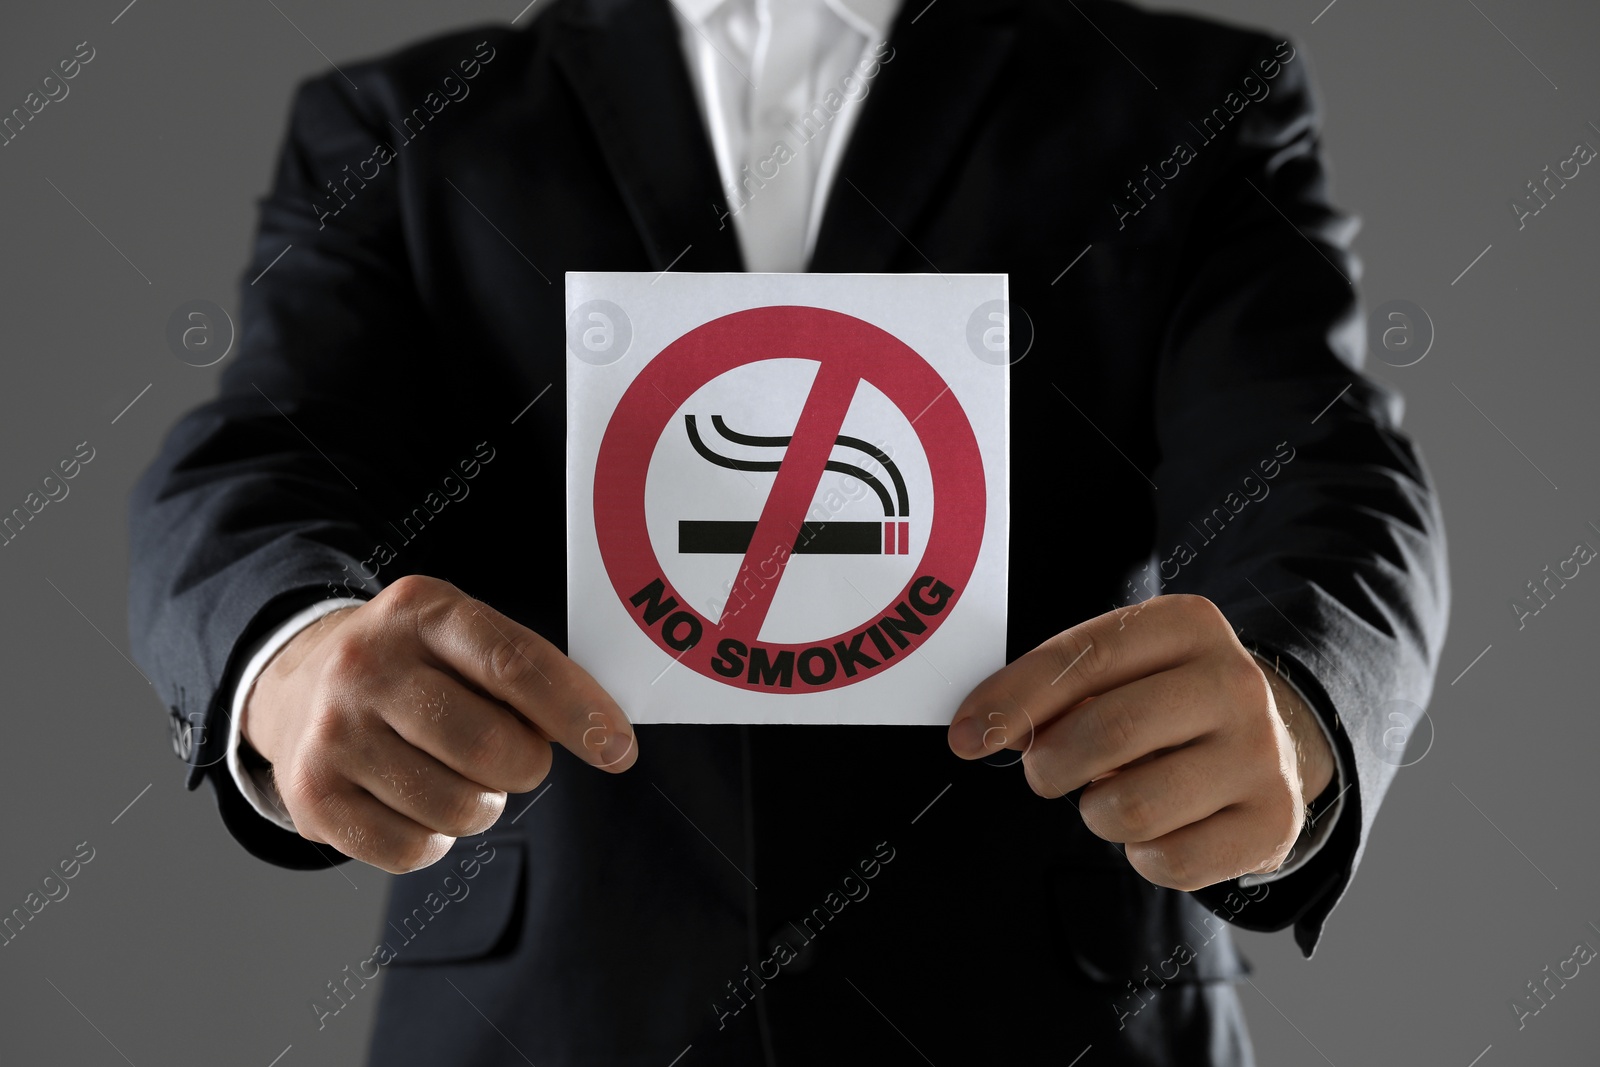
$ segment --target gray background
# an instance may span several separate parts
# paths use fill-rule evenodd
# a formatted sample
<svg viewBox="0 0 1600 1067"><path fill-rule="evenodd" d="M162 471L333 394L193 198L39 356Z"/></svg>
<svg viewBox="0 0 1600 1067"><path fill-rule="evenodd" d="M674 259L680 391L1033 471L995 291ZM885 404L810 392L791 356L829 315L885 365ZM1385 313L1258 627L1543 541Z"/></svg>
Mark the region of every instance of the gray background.
<svg viewBox="0 0 1600 1067"><path fill-rule="evenodd" d="M0 404L0 512L10 512L80 440L97 450L92 463L0 555L6 733L0 748L0 913L9 912L84 840L96 856L0 955L0 1058L8 1062L338 1064L357 1062L372 1020L373 987L318 1032L308 1002L344 966L369 954L387 876L366 866L299 874L254 861L225 834L207 791L185 793L160 698L127 659L125 498L174 418L213 391L215 371L186 367L166 348L165 320L178 303L203 297L234 311L257 198L265 189L294 81L335 61L370 55L456 25L513 19L526 0L422 3L154 0L10 7L0 39L0 111L7 112L85 38L98 55L0 156L0 322L5 355ZM1367 308L1403 298L1425 307L1438 336L1423 362L1402 369L1371 362L1407 399L1407 425L1430 462L1446 507L1455 591L1452 625L1430 714L1436 736L1427 756L1398 775L1353 888L1333 916L1315 961L1302 961L1287 935L1239 935L1258 972L1242 993L1263 1064L1569 1064L1592 1056L1600 977L1588 967L1519 1032L1509 1002L1545 967L1569 957L1580 938L1600 947L1600 869L1592 848L1597 728L1591 686L1600 574L1588 567L1520 631L1510 601L1583 538L1600 547L1599 426L1594 416L1595 252L1600 235L1600 166L1585 169L1520 233L1507 201L1581 139L1600 146L1600 12L1575 0L1532 6L1485 0L1295 2L1213 0L1179 5L1292 35L1305 47L1322 93L1337 201L1361 215Z"/></svg>

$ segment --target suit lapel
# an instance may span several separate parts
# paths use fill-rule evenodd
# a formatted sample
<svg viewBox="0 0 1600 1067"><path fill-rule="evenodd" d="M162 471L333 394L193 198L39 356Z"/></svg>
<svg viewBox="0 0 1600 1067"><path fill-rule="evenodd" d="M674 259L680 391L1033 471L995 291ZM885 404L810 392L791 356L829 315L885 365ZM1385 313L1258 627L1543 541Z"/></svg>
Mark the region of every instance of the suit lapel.
<svg viewBox="0 0 1600 1067"><path fill-rule="evenodd" d="M987 100L989 87L1004 66L1016 36L1014 4L1000 0L905 0L887 40L894 53L878 74L864 104L828 196L809 270L881 272L915 239L915 229L937 185L960 152L972 142L971 129Z"/></svg>
<svg viewBox="0 0 1600 1067"><path fill-rule="evenodd" d="M678 42L679 29L665 0L579 0L566 10L554 57L580 100L635 225L644 240L654 270L740 271L744 268L711 147Z"/></svg>

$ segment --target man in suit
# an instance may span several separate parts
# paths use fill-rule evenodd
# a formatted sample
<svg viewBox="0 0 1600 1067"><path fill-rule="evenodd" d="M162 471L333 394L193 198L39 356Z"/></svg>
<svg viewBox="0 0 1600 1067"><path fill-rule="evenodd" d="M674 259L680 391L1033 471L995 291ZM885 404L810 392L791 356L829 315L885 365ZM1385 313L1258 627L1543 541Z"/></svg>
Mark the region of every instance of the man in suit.
<svg viewBox="0 0 1600 1067"><path fill-rule="evenodd" d="M279 865L312 869L353 856L398 874L380 942L310 1006L319 1027L371 978L386 973L372 1060L385 1063L691 1064L1036 1061L1215 1065L1251 1062L1234 982L1246 971L1227 928L1293 929L1307 956L1351 877L1394 765L1382 704L1428 699L1448 605L1440 512L1393 395L1364 376L1351 221L1330 205L1306 63L1289 41L1102 0L944 0L897 10L892 0L551 0L528 27L455 33L301 85L255 247L238 360L224 371L220 397L180 421L133 497L132 629L138 659L171 696L190 788L209 777L227 826L249 851ZM911 727L635 726L563 652L563 417L545 391L564 378L562 270L1003 272L1032 329L1012 370L1013 510L1008 666L965 698L948 732Z"/></svg>

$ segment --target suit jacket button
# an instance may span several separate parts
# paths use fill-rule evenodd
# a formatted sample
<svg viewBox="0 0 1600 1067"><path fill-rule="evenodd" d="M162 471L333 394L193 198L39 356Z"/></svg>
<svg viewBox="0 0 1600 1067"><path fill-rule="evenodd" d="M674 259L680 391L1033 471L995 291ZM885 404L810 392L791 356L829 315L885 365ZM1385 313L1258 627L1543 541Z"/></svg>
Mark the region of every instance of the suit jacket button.
<svg viewBox="0 0 1600 1067"><path fill-rule="evenodd" d="M169 706L169 728L174 754L187 763L193 751L193 731L191 725L183 720L179 709L175 706Z"/></svg>

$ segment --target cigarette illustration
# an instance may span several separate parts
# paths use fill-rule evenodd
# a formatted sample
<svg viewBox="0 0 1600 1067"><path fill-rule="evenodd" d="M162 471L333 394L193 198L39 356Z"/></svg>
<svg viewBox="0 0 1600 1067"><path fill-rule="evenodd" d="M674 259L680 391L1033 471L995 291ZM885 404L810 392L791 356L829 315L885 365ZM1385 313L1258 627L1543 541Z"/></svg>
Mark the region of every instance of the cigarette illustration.
<svg viewBox="0 0 1600 1067"><path fill-rule="evenodd" d="M882 521L831 521L802 523L792 550L798 554L904 555L909 553L909 501L903 474L887 453L864 439L841 434L835 438L835 446L861 452L884 470L894 491L862 466L830 458L824 469L856 479L873 489L879 499L886 519ZM780 450L775 458L751 460L722 455L705 443L694 415L685 415L686 431L692 447L703 458L716 466L739 471L778 472L792 437L750 435L730 429L720 414L711 416L711 427L724 442L753 448ZM755 519L743 520L679 520L679 552L685 554L745 554L758 524Z"/></svg>

